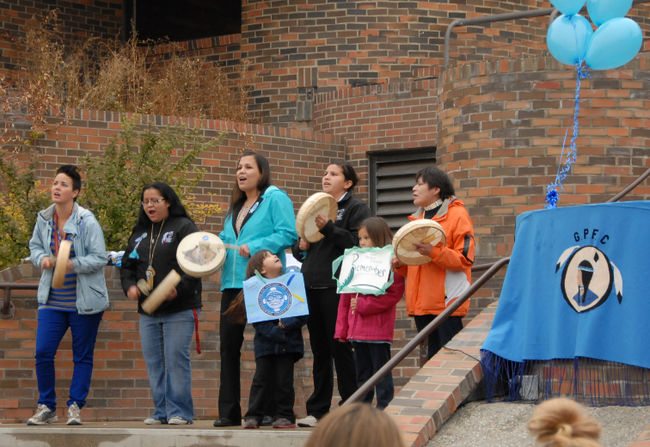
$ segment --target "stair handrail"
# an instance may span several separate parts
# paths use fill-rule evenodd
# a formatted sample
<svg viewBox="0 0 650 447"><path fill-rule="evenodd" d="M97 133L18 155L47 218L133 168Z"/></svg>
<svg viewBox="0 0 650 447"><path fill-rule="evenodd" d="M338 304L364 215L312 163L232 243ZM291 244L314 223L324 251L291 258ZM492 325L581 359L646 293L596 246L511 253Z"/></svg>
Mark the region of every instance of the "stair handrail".
<svg viewBox="0 0 650 447"><path fill-rule="evenodd" d="M634 189L641 183L650 176L650 168L649 168L635 180L620 192L605 202L606 203L616 202L625 196Z"/></svg>

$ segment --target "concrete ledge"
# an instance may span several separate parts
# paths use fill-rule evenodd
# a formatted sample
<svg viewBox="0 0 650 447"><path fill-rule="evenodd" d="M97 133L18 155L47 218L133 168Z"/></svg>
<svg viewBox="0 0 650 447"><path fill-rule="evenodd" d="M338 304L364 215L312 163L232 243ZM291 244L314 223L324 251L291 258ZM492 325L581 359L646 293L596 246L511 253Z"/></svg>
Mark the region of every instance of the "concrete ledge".
<svg viewBox="0 0 650 447"><path fill-rule="evenodd" d="M93 423L72 427L59 424L35 427L30 427L19 425L0 425L0 446L29 447L107 447L111 446L130 447L195 447L199 446L222 447L302 447L311 433L311 429L278 430L270 429L245 430L241 429L231 429L227 430L212 428L212 421L199 421L193 425L180 428L176 426L159 426L155 428L142 428L142 423L117 422L105 423Z"/></svg>

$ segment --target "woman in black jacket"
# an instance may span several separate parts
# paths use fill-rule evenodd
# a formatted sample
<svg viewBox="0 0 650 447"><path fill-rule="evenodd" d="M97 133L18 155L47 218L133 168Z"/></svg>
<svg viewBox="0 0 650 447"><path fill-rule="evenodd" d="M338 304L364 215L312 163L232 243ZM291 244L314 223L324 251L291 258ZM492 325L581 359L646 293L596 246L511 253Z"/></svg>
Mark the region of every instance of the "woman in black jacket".
<svg viewBox="0 0 650 447"><path fill-rule="evenodd" d="M301 239L293 248L293 255L303 263L301 270L304 276L310 314L308 321L308 327L313 355L313 372L314 390L306 403L307 417L297 420L299 426L312 427L329 411L333 392L333 376L332 359L336 369L339 394L344 401L357 390L357 384L352 349L348 343L339 343L334 340L334 332L336 324L339 296L336 292L336 284L332 277L332 261L343 254L344 250L358 244L357 232L362 221L371 215L367 205L352 196L352 190L359 180L353 167L348 162L332 162L327 168L322 180L322 190L337 199L338 207L335 223L322 215L315 217L315 223L325 238L311 244Z"/></svg>
<svg viewBox="0 0 650 447"><path fill-rule="evenodd" d="M201 305L201 280L184 274L177 263L176 254L178 245L184 237L198 230L172 188L164 183L154 183L144 187L141 196L142 204L137 222L133 229L122 261L121 276L122 287L128 298L138 301L139 327L141 342L155 408L153 414L143 421L148 425L167 423L173 425L191 424L194 416L191 386L190 344ZM172 269L181 275L181 281L169 294L166 301L151 315L146 314L141 306L150 291L157 287Z"/></svg>

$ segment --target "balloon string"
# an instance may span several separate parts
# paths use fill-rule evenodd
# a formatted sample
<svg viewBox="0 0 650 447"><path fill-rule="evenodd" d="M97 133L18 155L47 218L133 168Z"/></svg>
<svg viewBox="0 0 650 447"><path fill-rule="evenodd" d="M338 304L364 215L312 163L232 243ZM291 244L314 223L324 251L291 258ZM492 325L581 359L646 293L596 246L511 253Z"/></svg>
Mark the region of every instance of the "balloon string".
<svg viewBox="0 0 650 447"><path fill-rule="evenodd" d="M579 133L579 120L581 80L589 77L589 73L587 68L580 59L576 65L576 87L574 101L574 106L572 136L568 150L566 150L566 157L564 157L568 128L563 141L558 170L554 181L547 186L546 193L546 209L556 208L559 200L559 191L563 189L564 182L577 158L577 140ZM565 162L562 164L563 157Z"/></svg>

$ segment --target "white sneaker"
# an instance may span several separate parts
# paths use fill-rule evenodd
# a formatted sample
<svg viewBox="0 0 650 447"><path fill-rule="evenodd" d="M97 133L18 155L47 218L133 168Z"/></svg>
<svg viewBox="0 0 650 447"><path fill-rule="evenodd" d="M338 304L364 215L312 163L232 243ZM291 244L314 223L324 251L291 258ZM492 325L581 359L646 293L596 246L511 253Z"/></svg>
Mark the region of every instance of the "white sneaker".
<svg viewBox="0 0 650 447"><path fill-rule="evenodd" d="M39 425L43 425L55 422L58 420L56 413L44 404L39 404L35 413L32 417L28 419L27 424L31 426Z"/></svg>
<svg viewBox="0 0 650 447"><path fill-rule="evenodd" d="M309 415L304 418L298 419L297 420L297 425L300 427L316 427L318 423L318 419L311 415Z"/></svg>
<svg viewBox="0 0 650 447"><path fill-rule="evenodd" d="M158 419L156 419L152 417L148 417L142 422L147 425L158 425L162 424L162 421Z"/></svg>
<svg viewBox="0 0 650 447"><path fill-rule="evenodd" d="M168 420L168 424L171 425L187 425L192 423L192 421L189 421L179 416L173 416Z"/></svg>
<svg viewBox="0 0 650 447"><path fill-rule="evenodd" d="M80 410L80 409L76 403L76 402L71 404L68 408L68 413L67 411L68 416L67 425L81 425Z"/></svg>

